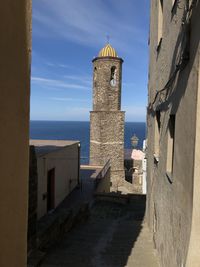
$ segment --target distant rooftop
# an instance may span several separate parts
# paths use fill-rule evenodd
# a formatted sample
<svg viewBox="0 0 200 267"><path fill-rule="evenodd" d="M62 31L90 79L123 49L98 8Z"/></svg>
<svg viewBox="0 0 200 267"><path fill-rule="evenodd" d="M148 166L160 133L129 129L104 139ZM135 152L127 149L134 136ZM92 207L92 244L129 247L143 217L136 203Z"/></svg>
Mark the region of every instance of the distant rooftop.
<svg viewBox="0 0 200 267"><path fill-rule="evenodd" d="M124 158L127 159L139 160L143 160L143 159L145 155L143 151L142 150L134 149L124 149Z"/></svg>
<svg viewBox="0 0 200 267"><path fill-rule="evenodd" d="M135 160L143 160L145 155L146 154L142 151L137 149L133 149L132 152L131 158Z"/></svg>
<svg viewBox="0 0 200 267"><path fill-rule="evenodd" d="M74 144L80 143L80 141L66 140L35 140L31 139L30 141L29 139L29 145L31 145L35 146L35 150L38 157L42 155L47 154L54 151L58 150L64 147L73 145Z"/></svg>

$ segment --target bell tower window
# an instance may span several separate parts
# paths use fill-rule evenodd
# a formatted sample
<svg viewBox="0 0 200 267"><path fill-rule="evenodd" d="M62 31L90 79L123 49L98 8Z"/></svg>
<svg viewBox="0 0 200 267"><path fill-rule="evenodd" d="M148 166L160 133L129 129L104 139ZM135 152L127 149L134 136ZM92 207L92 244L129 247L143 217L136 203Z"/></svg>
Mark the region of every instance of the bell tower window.
<svg viewBox="0 0 200 267"><path fill-rule="evenodd" d="M97 68L95 66L94 71L94 81L96 81L97 77Z"/></svg>
<svg viewBox="0 0 200 267"><path fill-rule="evenodd" d="M98 85L97 84L96 79L97 81L97 68L95 66L94 71L94 77L93 75L94 82L94 86Z"/></svg>
<svg viewBox="0 0 200 267"><path fill-rule="evenodd" d="M115 85L116 87L116 68L117 67L113 66L112 65L111 70L110 85L114 87Z"/></svg>

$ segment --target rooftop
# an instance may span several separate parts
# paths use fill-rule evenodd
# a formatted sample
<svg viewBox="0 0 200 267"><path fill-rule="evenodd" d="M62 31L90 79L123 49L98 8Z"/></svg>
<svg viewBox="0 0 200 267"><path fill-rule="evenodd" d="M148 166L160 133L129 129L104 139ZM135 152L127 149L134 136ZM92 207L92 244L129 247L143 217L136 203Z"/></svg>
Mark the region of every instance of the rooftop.
<svg viewBox="0 0 200 267"><path fill-rule="evenodd" d="M31 139L30 141L29 139L29 145L35 146L35 149L37 156L41 156L42 155L47 154L60 149L64 147L71 146L71 145L80 143L79 141L67 140L35 140Z"/></svg>

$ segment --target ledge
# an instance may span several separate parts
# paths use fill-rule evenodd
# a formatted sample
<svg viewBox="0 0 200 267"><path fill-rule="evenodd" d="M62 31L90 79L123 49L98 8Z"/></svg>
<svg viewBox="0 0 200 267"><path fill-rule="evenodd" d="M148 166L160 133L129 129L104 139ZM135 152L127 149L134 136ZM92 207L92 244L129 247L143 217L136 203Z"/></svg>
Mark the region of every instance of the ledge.
<svg viewBox="0 0 200 267"><path fill-rule="evenodd" d="M109 60L107 61L111 60L120 61L123 63L123 59L119 57L110 57L112 56L98 57L99 56L95 57L92 61L93 62L97 60L104 60L102 61Z"/></svg>

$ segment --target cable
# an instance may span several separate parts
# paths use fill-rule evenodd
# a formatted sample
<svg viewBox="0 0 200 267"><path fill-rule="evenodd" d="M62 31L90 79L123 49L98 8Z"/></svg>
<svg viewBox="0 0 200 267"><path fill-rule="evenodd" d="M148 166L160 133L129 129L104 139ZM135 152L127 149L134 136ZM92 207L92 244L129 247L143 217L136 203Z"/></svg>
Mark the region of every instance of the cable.
<svg viewBox="0 0 200 267"><path fill-rule="evenodd" d="M184 69L189 61L189 50L188 52L189 44L188 36L189 34L189 30L188 28L190 24L191 13L195 5L195 3L199 0L193 0L190 6L189 5L189 0L186 0L186 3L185 8L186 12L183 16L182 21L182 25L184 28L182 39L180 42L181 44L185 39L185 45L183 49L183 52L178 63L176 65L175 71L174 71L165 85L161 90L157 91L154 98L152 102L150 102L147 108L147 112L150 113L151 113L156 110L154 110L153 106L155 103L157 99L160 94L161 93L170 88L172 83L174 82L176 78L178 73Z"/></svg>

